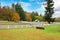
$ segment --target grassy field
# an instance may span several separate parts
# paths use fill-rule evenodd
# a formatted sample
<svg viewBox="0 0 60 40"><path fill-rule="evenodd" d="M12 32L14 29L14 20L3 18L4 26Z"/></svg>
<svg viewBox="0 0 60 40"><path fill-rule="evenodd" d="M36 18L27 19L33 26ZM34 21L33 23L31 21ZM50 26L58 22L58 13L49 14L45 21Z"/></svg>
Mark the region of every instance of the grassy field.
<svg viewBox="0 0 60 40"><path fill-rule="evenodd" d="M9 22L1 22L0 20L0 25L19 25L24 24L28 24L28 23L16 22L11 22L13 21Z"/></svg>
<svg viewBox="0 0 60 40"><path fill-rule="evenodd" d="M46 26L45 27L45 32L52 33L57 33L60 29L60 24L52 24L54 25Z"/></svg>
<svg viewBox="0 0 60 40"><path fill-rule="evenodd" d="M56 25L46 26L45 25L45 30L38 29L34 28L28 28L16 29L0 29L0 40L60 40L60 32L56 31L59 30L60 30L60 24L54 24Z"/></svg>

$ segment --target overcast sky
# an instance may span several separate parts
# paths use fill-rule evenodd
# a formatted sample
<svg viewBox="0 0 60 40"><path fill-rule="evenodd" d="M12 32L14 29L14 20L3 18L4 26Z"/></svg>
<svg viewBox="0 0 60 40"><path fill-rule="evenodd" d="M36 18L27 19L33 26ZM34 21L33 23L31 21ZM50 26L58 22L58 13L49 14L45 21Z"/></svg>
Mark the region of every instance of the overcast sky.
<svg viewBox="0 0 60 40"><path fill-rule="evenodd" d="M44 15L44 5L43 7L44 0L19 0L19 2L25 11L32 12L32 11L36 11L40 14ZM60 17L60 0L54 0L54 5L55 9L54 7L54 13L53 17ZM16 3L18 1L16 0L0 0L1 2L1 6L10 6L10 8L12 3Z"/></svg>

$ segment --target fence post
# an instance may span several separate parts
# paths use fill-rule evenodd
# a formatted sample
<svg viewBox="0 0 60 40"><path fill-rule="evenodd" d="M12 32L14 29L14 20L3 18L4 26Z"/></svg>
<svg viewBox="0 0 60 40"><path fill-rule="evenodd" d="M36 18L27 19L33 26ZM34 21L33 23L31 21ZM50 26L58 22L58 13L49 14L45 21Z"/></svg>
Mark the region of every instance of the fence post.
<svg viewBox="0 0 60 40"><path fill-rule="evenodd" d="M8 24L8 28L9 30L9 26Z"/></svg>

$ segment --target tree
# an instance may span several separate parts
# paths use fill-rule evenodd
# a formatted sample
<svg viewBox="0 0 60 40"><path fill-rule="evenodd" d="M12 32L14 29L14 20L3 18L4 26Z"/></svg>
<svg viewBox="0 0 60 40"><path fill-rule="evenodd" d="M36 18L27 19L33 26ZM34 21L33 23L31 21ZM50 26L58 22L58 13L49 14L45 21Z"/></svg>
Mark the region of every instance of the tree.
<svg viewBox="0 0 60 40"><path fill-rule="evenodd" d="M5 8L1 8L0 11L0 20L7 20L11 19L11 16L10 9L6 8L5 10Z"/></svg>
<svg viewBox="0 0 60 40"><path fill-rule="evenodd" d="M55 17L55 22L60 22L60 17L56 18Z"/></svg>
<svg viewBox="0 0 60 40"><path fill-rule="evenodd" d="M31 13L30 12L26 12L26 21L32 21Z"/></svg>
<svg viewBox="0 0 60 40"><path fill-rule="evenodd" d="M41 16L42 16L42 14L38 15Z"/></svg>
<svg viewBox="0 0 60 40"><path fill-rule="evenodd" d="M51 21L52 23L55 22L55 18L51 18Z"/></svg>
<svg viewBox="0 0 60 40"><path fill-rule="evenodd" d="M9 8L4 8L6 7L0 9L0 20L12 21L16 21L15 20L19 21L20 18L18 13L13 9Z"/></svg>
<svg viewBox="0 0 60 40"><path fill-rule="evenodd" d="M31 13L32 21L35 21L36 20L36 16L34 12Z"/></svg>
<svg viewBox="0 0 60 40"><path fill-rule="evenodd" d="M15 4L13 2L12 7L12 9L16 10L15 9Z"/></svg>
<svg viewBox="0 0 60 40"><path fill-rule="evenodd" d="M15 9L18 14L19 12L19 16L22 17L20 19L24 21L25 21L25 18L26 16L23 9L19 3L18 2L15 6ZM13 8L13 5L12 6Z"/></svg>
<svg viewBox="0 0 60 40"><path fill-rule="evenodd" d="M44 17L45 21L46 21L50 24L52 17L52 15L54 12L53 4L54 6L53 0L45 0L47 4L46 3L47 7L44 8L46 9Z"/></svg>
<svg viewBox="0 0 60 40"><path fill-rule="evenodd" d="M20 17L18 13L14 13L12 16L12 20L16 22L20 20Z"/></svg>
<svg viewBox="0 0 60 40"><path fill-rule="evenodd" d="M36 13L35 11L35 15L38 16L39 16L37 11Z"/></svg>

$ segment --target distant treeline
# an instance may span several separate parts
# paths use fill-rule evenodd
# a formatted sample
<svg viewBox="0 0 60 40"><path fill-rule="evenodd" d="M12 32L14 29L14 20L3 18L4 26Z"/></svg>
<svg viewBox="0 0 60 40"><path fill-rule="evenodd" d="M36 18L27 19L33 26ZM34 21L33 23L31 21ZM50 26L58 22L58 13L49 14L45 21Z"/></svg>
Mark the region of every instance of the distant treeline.
<svg viewBox="0 0 60 40"><path fill-rule="evenodd" d="M0 9L0 20L3 20L6 21L4 20L9 21L33 21L38 20L39 21L43 21L43 16L38 14L38 12L28 12L24 11L20 4L16 3L17 4L12 4L12 8L8 7L9 6L4 6L1 8Z"/></svg>

